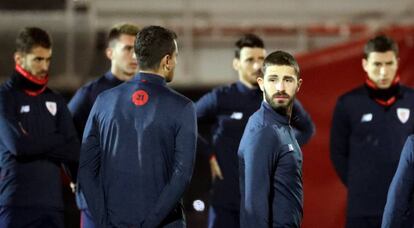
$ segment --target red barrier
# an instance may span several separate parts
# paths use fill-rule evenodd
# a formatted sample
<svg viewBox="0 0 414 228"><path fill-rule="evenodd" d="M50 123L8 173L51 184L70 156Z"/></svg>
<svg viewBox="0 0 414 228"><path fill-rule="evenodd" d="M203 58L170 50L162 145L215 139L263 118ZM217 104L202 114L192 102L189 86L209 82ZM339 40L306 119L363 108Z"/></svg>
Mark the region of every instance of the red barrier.
<svg viewBox="0 0 414 228"><path fill-rule="evenodd" d="M304 194L305 200L303 228L336 228L344 226L346 201L346 191L333 169L329 156L329 135L333 110L338 96L363 83L365 73L362 69L363 46L367 40L367 37L360 39L321 50L296 56L301 67L301 74L304 82L298 96L301 101L314 120L317 129L317 133L310 143L303 148L304 158ZM399 43L400 51L400 60L399 73L405 85L414 85L414 27L393 27L382 32L392 37Z"/></svg>

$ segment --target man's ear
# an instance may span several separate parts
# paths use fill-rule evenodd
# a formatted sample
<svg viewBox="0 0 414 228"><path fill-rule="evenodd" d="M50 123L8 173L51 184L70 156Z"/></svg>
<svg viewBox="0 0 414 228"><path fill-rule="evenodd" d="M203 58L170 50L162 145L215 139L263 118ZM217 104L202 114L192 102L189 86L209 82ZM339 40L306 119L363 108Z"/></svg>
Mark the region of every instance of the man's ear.
<svg viewBox="0 0 414 228"><path fill-rule="evenodd" d="M166 56L166 64L169 66L173 65L172 64L172 56L168 54Z"/></svg>
<svg viewBox="0 0 414 228"><path fill-rule="evenodd" d="M113 48L109 47L108 48L107 47L105 51L106 57L110 60L112 60L113 52Z"/></svg>
<svg viewBox="0 0 414 228"><path fill-rule="evenodd" d="M364 58L363 58L361 63L362 65L362 67L366 73L368 71L367 66L368 68L368 60Z"/></svg>
<svg viewBox="0 0 414 228"><path fill-rule="evenodd" d="M299 91L301 86L303 82L302 78L301 80L300 78L298 81L298 86L296 90L297 93Z"/></svg>
<svg viewBox="0 0 414 228"><path fill-rule="evenodd" d="M262 91L264 91L264 78L262 77L257 77L257 79L256 79L261 90Z"/></svg>
<svg viewBox="0 0 414 228"><path fill-rule="evenodd" d="M171 60L171 56L167 54L168 55L166 55L161 59L159 67L160 69L161 70L165 72L169 72L170 68Z"/></svg>
<svg viewBox="0 0 414 228"><path fill-rule="evenodd" d="M234 58L233 61L232 66L233 64L233 69L236 71L238 71L240 67L240 59L236 58Z"/></svg>
<svg viewBox="0 0 414 228"><path fill-rule="evenodd" d="M23 54L20 52L15 52L14 55L14 60L16 64L21 65L22 65L23 59Z"/></svg>

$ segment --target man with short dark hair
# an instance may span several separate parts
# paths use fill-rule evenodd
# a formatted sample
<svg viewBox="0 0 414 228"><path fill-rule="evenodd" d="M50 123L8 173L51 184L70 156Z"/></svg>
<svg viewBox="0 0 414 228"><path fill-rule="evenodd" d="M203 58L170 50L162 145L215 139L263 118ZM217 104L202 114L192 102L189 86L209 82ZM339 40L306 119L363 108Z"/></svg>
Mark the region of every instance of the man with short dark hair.
<svg viewBox="0 0 414 228"><path fill-rule="evenodd" d="M68 106L73 116L74 123L81 138L83 133L87 118L96 98L101 92L114 87L132 78L138 71L138 63L134 54L134 43L139 30L137 26L130 24L120 24L111 28L108 35L107 45L108 45L105 51L106 56L111 62L111 68L104 75L80 88L76 93L69 103Z"/></svg>
<svg viewBox="0 0 414 228"><path fill-rule="evenodd" d="M79 172L79 182L95 223L100 227L185 227L184 216L180 200L191 178L195 154L197 132L195 110L193 103L187 98L167 87L166 82L172 81L177 60L178 51L175 33L159 26L149 26L144 28L138 33L135 45L135 51L140 67L139 74L129 81L115 88L104 92L99 95L90 113L85 129L81 152Z"/></svg>
<svg viewBox="0 0 414 228"><path fill-rule="evenodd" d="M213 136L210 160L210 164L213 178L213 187L211 205L209 212L209 227L219 228L224 227L239 227L239 213L240 203L239 180L239 173L237 153L237 149L249 116L259 109L263 98L257 82L257 77L262 75L261 69L266 52L262 39L254 34L244 34L235 44L235 55L233 61L233 69L238 72L239 80L235 83L228 85L219 87L204 95L196 104L197 115L199 124L208 124L213 126L212 131ZM315 130L314 126L310 117L297 100L294 104L292 119L292 124L296 136L301 146L309 141Z"/></svg>
<svg viewBox="0 0 414 228"><path fill-rule="evenodd" d="M300 227L303 211L302 162L302 153L293 131L289 124L295 97L302 83L300 76L299 67L292 55L282 51L276 51L266 57L263 66L263 76L259 76L257 80L263 93L263 101L261 107L249 119L243 134L238 151L240 172L240 189L241 195L240 224L242 228L265 227Z"/></svg>
<svg viewBox="0 0 414 228"><path fill-rule="evenodd" d="M32 227L51 227L64 228L63 215L62 183L60 171L62 163L72 164L78 161L79 153L79 143L71 117L63 97L54 92L47 87L49 69L52 53L52 42L48 33L40 28L28 27L20 31L16 40L16 50L14 58L16 64L15 69L10 79L0 86L0 181L0 227L11 227L15 228Z"/></svg>
<svg viewBox="0 0 414 228"><path fill-rule="evenodd" d="M388 189L399 161L401 150L407 137L414 132L414 120L411 116L414 105L414 90L399 84L400 78L397 74L398 64L398 46L390 37L379 35L369 40L365 45L362 66L367 75L364 84L339 97L333 115L330 142L330 153L332 162L339 177L348 190L346 227L352 228L365 227L380 227Z"/></svg>
<svg viewBox="0 0 414 228"><path fill-rule="evenodd" d="M134 46L136 35L139 31L138 27L132 24L125 23L116 25L110 29L108 36L108 46L106 50L106 56L111 62L111 67L109 71L97 79L85 85L79 89L69 103L68 106L72 114L75 125L78 132L79 138L82 138L83 131L90 111L97 97L101 92L120 85L121 83L130 79L138 72L138 63L134 54ZM96 228L89 212L85 201L83 195L78 187L77 192L77 204L81 212L81 228Z"/></svg>

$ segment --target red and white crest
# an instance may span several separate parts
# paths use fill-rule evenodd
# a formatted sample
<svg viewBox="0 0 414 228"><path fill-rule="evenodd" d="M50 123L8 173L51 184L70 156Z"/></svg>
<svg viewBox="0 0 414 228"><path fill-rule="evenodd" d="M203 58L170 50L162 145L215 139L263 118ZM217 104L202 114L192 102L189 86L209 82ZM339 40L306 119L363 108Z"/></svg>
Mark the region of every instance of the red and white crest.
<svg viewBox="0 0 414 228"><path fill-rule="evenodd" d="M57 106L56 102L46 101L46 103L45 103L48 110L53 116L55 116L57 112Z"/></svg>
<svg viewBox="0 0 414 228"><path fill-rule="evenodd" d="M403 124L407 122L410 116L410 110L406 108L397 108L397 115L399 119Z"/></svg>

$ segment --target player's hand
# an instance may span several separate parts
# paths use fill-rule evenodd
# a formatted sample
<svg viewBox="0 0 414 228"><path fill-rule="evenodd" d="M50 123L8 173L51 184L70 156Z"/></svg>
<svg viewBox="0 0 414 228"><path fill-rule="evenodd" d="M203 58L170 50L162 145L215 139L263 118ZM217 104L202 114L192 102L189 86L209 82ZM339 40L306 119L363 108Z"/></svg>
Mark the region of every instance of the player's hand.
<svg viewBox="0 0 414 228"><path fill-rule="evenodd" d="M221 180L223 180L223 176L221 171L220 166L219 166L215 156L212 156L209 161L210 162L210 166L212 178L213 182L217 178Z"/></svg>

